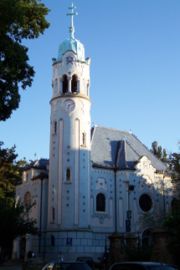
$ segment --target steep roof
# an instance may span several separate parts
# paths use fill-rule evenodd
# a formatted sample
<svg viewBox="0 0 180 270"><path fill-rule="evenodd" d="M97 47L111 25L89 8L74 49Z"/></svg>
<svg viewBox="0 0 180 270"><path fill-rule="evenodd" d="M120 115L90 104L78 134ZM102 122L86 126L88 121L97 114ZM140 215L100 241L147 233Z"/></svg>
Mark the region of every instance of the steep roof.
<svg viewBox="0 0 180 270"><path fill-rule="evenodd" d="M38 160L35 160L32 165L33 168L42 169L47 169L48 163L49 165L49 160L47 159L42 158Z"/></svg>
<svg viewBox="0 0 180 270"><path fill-rule="evenodd" d="M36 169L47 170L49 162L49 160L47 159L42 158L38 160L31 161L31 163L26 166L25 166L24 170L28 170L33 168Z"/></svg>
<svg viewBox="0 0 180 270"><path fill-rule="evenodd" d="M131 133L124 131L117 130L103 127L94 127L92 135L91 154L91 160L94 166L108 168L129 169L134 170L135 166L139 160L142 156L146 156L151 162L153 167L158 171L162 171L166 170L165 164L155 157L149 150L136 136Z"/></svg>

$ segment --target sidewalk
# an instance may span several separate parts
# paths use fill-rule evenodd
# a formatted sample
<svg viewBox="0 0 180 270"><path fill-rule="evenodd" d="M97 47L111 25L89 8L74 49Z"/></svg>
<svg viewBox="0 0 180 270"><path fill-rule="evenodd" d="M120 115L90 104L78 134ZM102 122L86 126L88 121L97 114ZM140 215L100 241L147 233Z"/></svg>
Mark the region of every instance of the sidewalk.
<svg viewBox="0 0 180 270"><path fill-rule="evenodd" d="M22 270L24 269L29 270L27 269L32 270L38 270L42 269L42 268L45 264L45 262L44 262L38 258L32 260L28 260L28 262L18 261L12 261L6 262L2 264L0 264L0 270Z"/></svg>
<svg viewBox="0 0 180 270"><path fill-rule="evenodd" d="M22 270L22 266L20 265L13 265L9 266L0 266L0 270Z"/></svg>
<svg viewBox="0 0 180 270"><path fill-rule="evenodd" d="M0 270L22 270L22 265L19 263L10 262L8 263L7 263L0 265Z"/></svg>

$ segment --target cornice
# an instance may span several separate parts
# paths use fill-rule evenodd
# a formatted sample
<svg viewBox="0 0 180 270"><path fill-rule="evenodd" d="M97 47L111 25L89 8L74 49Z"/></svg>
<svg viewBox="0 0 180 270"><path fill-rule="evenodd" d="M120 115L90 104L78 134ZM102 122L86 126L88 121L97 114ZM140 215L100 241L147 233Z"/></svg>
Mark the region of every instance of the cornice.
<svg viewBox="0 0 180 270"><path fill-rule="evenodd" d="M66 93L68 94L60 95L53 97L50 101L50 105L54 100L61 99L72 98L72 99L76 98L80 98L90 101L90 98L84 95L77 93L79 94Z"/></svg>

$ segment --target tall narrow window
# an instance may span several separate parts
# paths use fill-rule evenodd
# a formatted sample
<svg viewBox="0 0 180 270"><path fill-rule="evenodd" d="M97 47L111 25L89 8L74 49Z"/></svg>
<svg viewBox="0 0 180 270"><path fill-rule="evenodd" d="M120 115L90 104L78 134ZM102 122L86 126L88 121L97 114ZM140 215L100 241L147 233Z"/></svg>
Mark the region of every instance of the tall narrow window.
<svg viewBox="0 0 180 270"><path fill-rule="evenodd" d="M68 80L67 75L63 75L62 82L62 91L63 93L67 93L68 91Z"/></svg>
<svg viewBox="0 0 180 270"><path fill-rule="evenodd" d="M78 91L78 80L77 75L73 75L72 77L72 81L71 84L72 84L71 88L73 93L79 92Z"/></svg>
<svg viewBox="0 0 180 270"><path fill-rule="evenodd" d="M66 173L66 181L70 181L71 179L71 173L70 168L67 168Z"/></svg>
<svg viewBox="0 0 180 270"><path fill-rule="evenodd" d="M52 207L52 220L53 224L55 220L55 209L56 208Z"/></svg>
<svg viewBox="0 0 180 270"><path fill-rule="evenodd" d="M57 131L57 121L54 121L53 131L55 135Z"/></svg>
<svg viewBox="0 0 180 270"><path fill-rule="evenodd" d="M84 131L82 134L82 145L85 146L86 146L86 133Z"/></svg>
<svg viewBox="0 0 180 270"><path fill-rule="evenodd" d="M105 199L105 195L102 193L98 193L96 197L96 211L105 212L105 203L106 205Z"/></svg>
<svg viewBox="0 0 180 270"><path fill-rule="evenodd" d="M87 85L87 96L89 96L89 82Z"/></svg>
<svg viewBox="0 0 180 270"><path fill-rule="evenodd" d="M55 239L54 235L51 235L51 246L54 247L55 245Z"/></svg>

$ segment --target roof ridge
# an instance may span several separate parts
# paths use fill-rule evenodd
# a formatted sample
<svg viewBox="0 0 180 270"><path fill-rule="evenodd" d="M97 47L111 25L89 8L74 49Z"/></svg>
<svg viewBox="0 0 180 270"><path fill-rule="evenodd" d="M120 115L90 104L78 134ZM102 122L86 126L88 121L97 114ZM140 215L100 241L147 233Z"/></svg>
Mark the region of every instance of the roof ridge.
<svg viewBox="0 0 180 270"><path fill-rule="evenodd" d="M107 127L102 126L98 125L94 125L94 128L103 128L107 130L111 130L121 132L127 133L131 135L134 134L132 132L130 133L129 131L125 130L121 130L117 128Z"/></svg>

